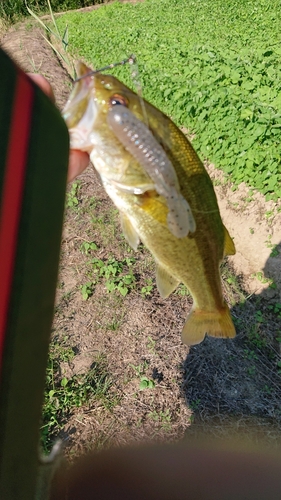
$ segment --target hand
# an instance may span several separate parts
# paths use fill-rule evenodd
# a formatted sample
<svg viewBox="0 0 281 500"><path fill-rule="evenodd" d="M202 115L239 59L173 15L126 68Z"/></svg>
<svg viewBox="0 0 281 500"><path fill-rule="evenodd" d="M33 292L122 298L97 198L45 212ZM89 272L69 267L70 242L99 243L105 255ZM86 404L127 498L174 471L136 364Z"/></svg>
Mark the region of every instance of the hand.
<svg viewBox="0 0 281 500"><path fill-rule="evenodd" d="M85 152L77 150L71 149L70 151L68 171L68 182L72 181L86 169L89 163L89 155ZM47 80L41 75L28 73L28 75L41 89L54 103L55 101L55 97L51 86Z"/></svg>
<svg viewBox="0 0 281 500"><path fill-rule="evenodd" d="M57 475L53 484L53 490L50 496L51 500L75 500L79 499L86 500L98 499L107 500L169 500L173 499L182 500L226 500L230 499L265 500L275 500L280 498L280 474L281 458L278 448L270 450L261 437L258 445L241 439L233 438L210 440L204 435L191 439L186 438L177 444L156 445L113 448L85 455L72 464L69 468L62 466Z"/></svg>

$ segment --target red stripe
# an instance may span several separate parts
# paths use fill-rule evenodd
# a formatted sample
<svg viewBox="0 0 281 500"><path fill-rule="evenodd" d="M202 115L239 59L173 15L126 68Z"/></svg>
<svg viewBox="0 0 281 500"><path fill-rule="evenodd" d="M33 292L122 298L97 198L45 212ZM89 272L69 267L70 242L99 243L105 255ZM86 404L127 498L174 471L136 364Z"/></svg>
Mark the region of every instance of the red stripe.
<svg viewBox="0 0 281 500"><path fill-rule="evenodd" d="M34 91L32 86L28 79L22 72L18 72L12 112L9 142L7 152L3 189L2 194L0 220L0 334L0 369L3 353L6 327L15 261L17 242L17 236L20 219L22 198L23 194L31 124L32 108Z"/></svg>

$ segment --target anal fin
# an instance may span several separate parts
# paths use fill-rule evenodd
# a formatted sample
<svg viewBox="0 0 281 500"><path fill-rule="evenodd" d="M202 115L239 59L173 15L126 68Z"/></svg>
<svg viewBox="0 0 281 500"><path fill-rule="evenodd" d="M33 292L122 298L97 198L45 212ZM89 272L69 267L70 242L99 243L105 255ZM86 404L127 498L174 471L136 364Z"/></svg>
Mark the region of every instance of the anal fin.
<svg viewBox="0 0 281 500"><path fill-rule="evenodd" d="M156 272L156 282L158 290L162 298L166 298L175 290L179 283L179 280L175 278L167 271L161 266L157 263Z"/></svg>
<svg viewBox="0 0 281 500"><path fill-rule="evenodd" d="M135 250L137 250L137 248L140 242L139 236L138 234L132 225L128 217L123 213L121 215L120 213L121 221L121 225L123 233L127 241L131 247Z"/></svg>

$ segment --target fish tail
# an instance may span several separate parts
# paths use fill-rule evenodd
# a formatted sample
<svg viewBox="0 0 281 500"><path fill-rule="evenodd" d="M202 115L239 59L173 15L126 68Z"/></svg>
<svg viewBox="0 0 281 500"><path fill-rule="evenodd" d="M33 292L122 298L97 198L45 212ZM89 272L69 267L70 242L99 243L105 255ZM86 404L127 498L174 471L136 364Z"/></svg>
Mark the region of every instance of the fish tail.
<svg viewBox="0 0 281 500"><path fill-rule="evenodd" d="M217 311L209 312L203 311L199 309L196 309L191 312L188 317L182 332L182 340L184 344L193 345L201 343L204 339L206 334L214 337L223 338L234 338L236 334L234 325L226 302L223 307Z"/></svg>

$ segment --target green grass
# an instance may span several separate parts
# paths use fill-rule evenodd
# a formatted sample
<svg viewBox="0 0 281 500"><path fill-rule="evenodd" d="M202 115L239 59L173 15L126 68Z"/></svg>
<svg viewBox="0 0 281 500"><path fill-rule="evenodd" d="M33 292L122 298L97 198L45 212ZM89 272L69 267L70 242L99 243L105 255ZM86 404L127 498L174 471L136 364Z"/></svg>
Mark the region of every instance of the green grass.
<svg viewBox="0 0 281 500"><path fill-rule="evenodd" d="M66 208L68 208L77 209L78 207L79 202L78 201L78 196L80 185L81 183L78 181L72 183L70 188L69 190L66 194Z"/></svg>
<svg viewBox="0 0 281 500"><path fill-rule="evenodd" d="M142 391L148 389L154 389L155 387L155 383L153 379L146 377L145 373L148 368L149 364L145 360L144 362L139 364L140 365L136 365L130 364L131 367L134 371L136 375L139 380L139 390Z"/></svg>
<svg viewBox="0 0 281 500"><path fill-rule="evenodd" d="M137 253L132 250L122 234L119 219L119 213L111 204L103 203L94 197L84 196L81 183L75 182L68 191L66 201L66 210L71 217L81 223L85 217L88 222L88 227L82 240L77 248L80 254L77 258L77 265L81 267L81 273L83 277L78 285L82 296L85 301L91 298L96 292L110 294L120 300L133 292L139 295L146 300L150 300L154 293L156 285L155 280L155 265L151 256L140 243ZM119 318L108 323L108 329L116 331ZM103 253L107 247L107 255Z"/></svg>
<svg viewBox="0 0 281 500"><path fill-rule="evenodd" d="M202 156L212 161L229 175L234 183L238 184L244 181L264 194L269 199L281 198L280 148L279 143L281 124L281 68L280 64L281 40L280 1L256 0L240 1L239 5L231 0L186 1L182 0L147 0L142 3L132 5L115 3L86 14L70 13L57 20L61 28L67 24L69 29L69 46L75 53L89 61L95 68L120 60L132 53L136 53L145 97L174 119L178 125L183 125L195 133L194 146ZM115 69L114 74L133 87L129 66Z"/></svg>
<svg viewBox="0 0 281 500"><path fill-rule="evenodd" d="M105 358L100 355L93 362L87 373L79 374L68 377L64 376L61 372L61 363L69 363L75 358L75 350L67 345L67 339L58 342L53 341L50 346L47 370L46 373L46 383L44 397L44 402L42 411L41 442L44 451L46 452L50 449L52 442L76 408L93 404L98 400L102 401L105 407L109 407L113 404L113 399L107 395L112 383L107 371Z"/></svg>
<svg viewBox="0 0 281 500"><path fill-rule="evenodd" d="M162 428L167 431L169 431L171 428L171 414L169 409L166 410L157 412L155 409L154 411L149 413L148 416L150 418L155 421L160 423Z"/></svg>
<svg viewBox="0 0 281 500"><path fill-rule="evenodd" d="M25 1L23 0L2 0L0 3L0 15L14 22L20 17L27 16L29 15L26 8ZM95 4L103 3L101 0L92 1L94 0L51 0L52 10L55 12L59 12L73 9L77 9ZM45 0L26 0L27 5L38 13L48 13L47 1Z"/></svg>
<svg viewBox="0 0 281 500"><path fill-rule="evenodd" d="M91 280L81 286L81 291L83 299L86 300L92 295L95 285L102 280L103 281L108 292L112 292L116 290L119 293L124 297L128 294L130 290L134 289L136 280L132 270L132 265L135 263L136 259L127 257L121 260L116 260L114 257L104 260L94 257L88 264L88 275Z"/></svg>

